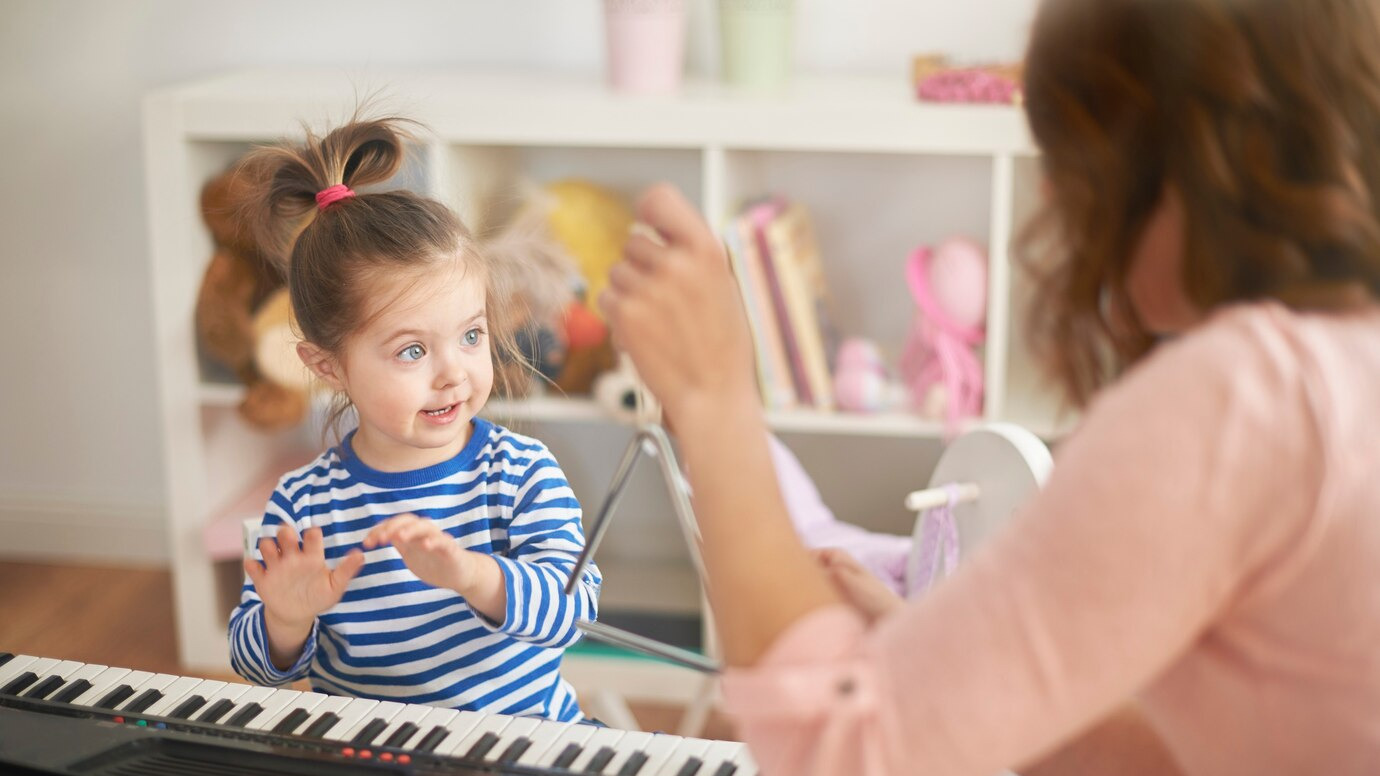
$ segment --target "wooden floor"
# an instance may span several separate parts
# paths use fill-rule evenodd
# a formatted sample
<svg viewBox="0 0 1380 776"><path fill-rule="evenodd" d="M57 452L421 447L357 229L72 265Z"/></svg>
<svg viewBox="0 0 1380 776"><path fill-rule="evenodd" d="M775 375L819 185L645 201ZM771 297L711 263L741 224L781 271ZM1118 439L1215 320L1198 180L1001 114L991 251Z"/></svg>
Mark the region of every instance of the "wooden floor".
<svg viewBox="0 0 1380 776"><path fill-rule="evenodd" d="M179 665L175 644L171 579L166 569L116 568L0 561L0 651L173 674L197 676L243 682L238 676L189 672ZM634 704L632 710L643 729L675 730L682 710L673 706ZM702 736L710 738L733 738L732 726L715 714Z"/></svg>

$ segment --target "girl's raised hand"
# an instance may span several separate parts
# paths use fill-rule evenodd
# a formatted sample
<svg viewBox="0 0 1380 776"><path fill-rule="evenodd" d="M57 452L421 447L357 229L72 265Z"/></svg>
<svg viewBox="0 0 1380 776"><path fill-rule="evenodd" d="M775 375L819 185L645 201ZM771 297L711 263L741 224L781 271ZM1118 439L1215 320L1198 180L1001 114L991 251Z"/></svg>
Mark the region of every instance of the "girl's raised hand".
<svg viewBox="0 0 1380 776"><path fill-rule="evenodd" d="M350 551L332 570L325 562L321 528L311 527L303 534L300 544L293 526L284 523L278 530L275 538L260 538L258 546L263 558L262 564L251 557L244 558L243 566L264 604L267 617L295 629L310 624L316 617L340 601L352 579L364 564L364 554L357 550Z"/></svg>
<svg viewBox="0 0 1380 776"><path fill-rule="evenodd" d="M436 587L460 591L466 590L469 583L467 551L433 522L411 513L405 513L388 519L375 526L365 537L362 543L366 550L392 543L398 551L407 567L421 580Z"/></svg>
<svg viewBox="0 0 1380 776"><path fill-rule="evenodd" d="M714 412L727 401L757 402L752 346L739 292L719 240L693 206L673 186L660 183L644 193L637 204L638 219L656 233L652 237L634 232L625 245L624 260L612 268L608 286L599 299L618 345L630 355L642 379L660 402L668 418L679 427L686 428L697 421L685 413Z"/></svg>

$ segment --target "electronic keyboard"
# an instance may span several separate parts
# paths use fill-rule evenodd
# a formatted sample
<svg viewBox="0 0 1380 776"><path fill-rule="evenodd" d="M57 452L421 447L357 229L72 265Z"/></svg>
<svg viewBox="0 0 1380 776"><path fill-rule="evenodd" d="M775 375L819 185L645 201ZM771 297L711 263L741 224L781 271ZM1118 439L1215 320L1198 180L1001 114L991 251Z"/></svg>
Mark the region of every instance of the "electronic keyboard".
<svg viewBox="0 0 1380 776"><path fill-rule="evenodd" d="M515 776L602 774L609 776L755 776L757 769L742 743L613 729L592 725L323 694L156 673L0 652L0 771L103 776L277 774L507 774Z"/></svg>

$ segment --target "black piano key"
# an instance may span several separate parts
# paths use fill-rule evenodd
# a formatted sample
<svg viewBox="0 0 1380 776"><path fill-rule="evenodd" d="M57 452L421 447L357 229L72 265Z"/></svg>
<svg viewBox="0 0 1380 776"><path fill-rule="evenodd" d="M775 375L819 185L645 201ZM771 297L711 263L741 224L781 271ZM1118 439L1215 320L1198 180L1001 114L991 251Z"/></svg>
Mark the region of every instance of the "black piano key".
<svg viewBox="0 0 1380 776"><path fill-rule="evenodd" d="M423 737L415 748L420 751L425 752L433 752L444 739L448 737L449 730L442 725L436 725Z"/></svg>
<svg viewBox="0 0 1380 776"><path fill-rule="evenodd" d="M601 773L610 760L616 755L616 751L612 748L607 746L603 746L593 755L585 770L586 773Z"/></svg>
<svg viewBox="0 0 1380 776"><path fill-rule="evenodd" d="M95 705L96 708L101 708L113 710L117 706L132 695L134 691L132 687L128 685L120 685L111 691L99 701Z"/></svg>
<svg viewBox="0 0 1380 776"><path fill-rule="evenodd" d="M297 708L284 717L272 728L272 732L282 734L290 734L307 719L310 715L308 711L301 708Z"/></svg>
<svg viewBox="0 0 1380 776"><path fill-rule="evenodd" d="M566 768L578 757L582 750L580 745L573 743L569 743L562 751L552 763L552 767Z"/></svg>
<svg viewBox="0 0 1380 776"><path fill-rule="evenodd" d="M180 704L166 716L173 718L182 719L189 719L192 714L206 704L205 698L199 695L193 695Z"/></svg>
<svg viewBox="0 0 1380 776"><path fill-rule="evenodd" d="M51 675L27 690L23 696L28 697L42 699L46 698L64 684L64 679L57 675Z"/></svg>
<svg viewBox="0 0 1380 776"><path fill-rule="evenodd" d="M411 722L404 723L387 738L382 745L387 746L397 747L401 746L411 739L419 729L417 725Z"/></svg>
<svg viewBox="0 0 1380 776"><path fill-rule="evenodd" d="M724 761L714 773L713 776L734 776L737 770L737 766L734 762Z"/></svg>
<svg viewBox="0 0 1380 776"><path fill-rule="evenodd" d="M478 759L482 758L498 743L499 739L497 735L491 732L486 732L479 738L467 753L466 757Z"/></svg>
<svg viewBox="0 0 1380 776"><path fill-rule="evenodd" d="M378 736L389 724L386 720L375 718L368 723L351 739L351 743L358 745L368 745L372 743L374 738Z"/></svg>
<svg viewBox="0 0 1380 776"><path fill-rule="evenodd" d="M689 757L677 771L675 776L694 776L699 770L703 763L701 759L694 757Z"/></svg>
<svg viewBox="0 0 1380 776"><path fill-rule="evenodd" d="M51 700L57 702L70 703L90 689L92 685L87 679L80 679L68 685L58 692Z"/></svg>
<svg viewBox="0 0 1380 776"><path fill-rule="evenodd" d="M340 720L339 716L331 712L326 712L312 722L302 734L304 736L321 738Z"/></svg>
<svg viewBox="0 0 1380 776"><path fill-rule="evenodd" d="M147 689L128 704L124 710L137 713L142 712L164 697L162 692L156 689Z"/></svg>
<svg viewBox="0 0 1380 776"><path fill-rule="evenodd" d="M39 679L36 674L32 672L24 672L13 679L2 688L0 688L0 694L12 695L16 695L35 682Z"/></svg>
<svg viewBox="0 0 1380 776"><path fill-rule="evenodd" d="M530 748L532 741L525 737L519 737L509 744L509 745L499 757L497 762L502 763L514 763Z"/></svg>
<svg viewBox="0 0 1380 776"><path fill-rule="evenodd" d="M649 757L643 752L634 752L619 770L617 776L636 776Z"/></svg>
<svg viewBox="0 0 1380 776"><path fill-rule="evenodd" d="M12 653L6 652L0 652L0 666L2 666L8 662L14 657Z"/></svg>
<svg viewBox="0 0 1380 776"><path fill-rule="evenodd" d="M257 715L263 711L263 707L257 703L250 703L242 708L231 717L225 724L229 726L242 727L246 725L254 719Z"/></svg>
<svg viewBox="0 0 1380 776"><path fill-rule="evenodd" d="M233 709L235 705L231 700L222 698L207 708L197 719L198 722L216 723Z"/></svg>

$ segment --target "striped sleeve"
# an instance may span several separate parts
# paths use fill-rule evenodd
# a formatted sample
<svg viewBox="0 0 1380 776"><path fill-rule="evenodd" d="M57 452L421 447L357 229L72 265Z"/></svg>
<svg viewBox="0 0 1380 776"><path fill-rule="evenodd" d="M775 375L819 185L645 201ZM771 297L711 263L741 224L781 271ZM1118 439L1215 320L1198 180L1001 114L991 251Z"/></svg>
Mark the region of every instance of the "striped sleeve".
<svg viewBox="0 0 1380 776"><path fill-rule="evenodd" d="M584 544L580 507L558 463L544 447L538 447L520 476L511 521L508 528L509 549L506 555L498 554L494 556L504 576L507 602L504 623L484 623L495 630L542 647L565 647L577 642L581 634L576 625L577 620L594 620L597 616L597 600L602 579L596 566L591 563L585 568L573 593L566 596L564 589Z"/></svg>
<svg viewBox="0 0 1380 776"><path fill-rule="evenodd" d="M277 686L286 684L306 676L316 650L319 621L314 623L300 656L286 671L280 670L271 661L266 630L264 604L246 574L239 605L231 614L229 629L230 658L233 670L245 679L260 685ZM259 536L272 536L276 531L278 526L285 523L294 525L300 534L304 526L298 524L290 497L283 483L279 483L266 508ZM262 555L256 544L251 553L254 560L262 563Z"/></svg>

